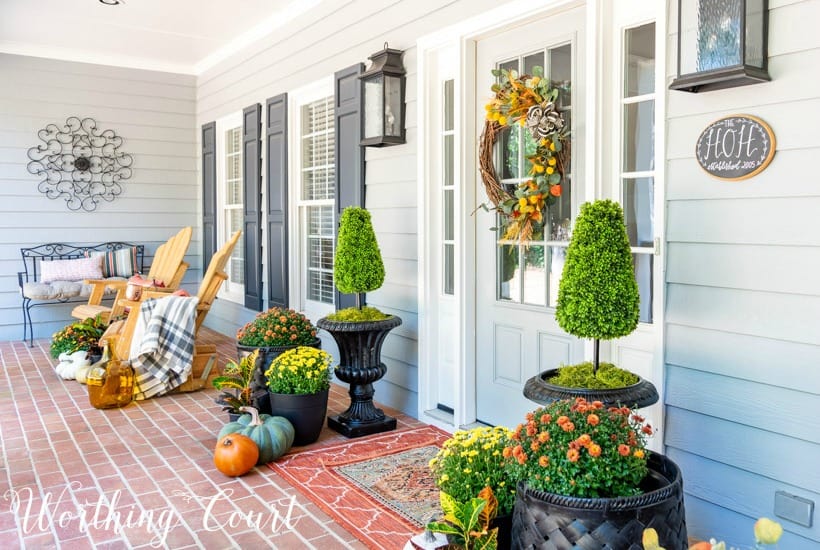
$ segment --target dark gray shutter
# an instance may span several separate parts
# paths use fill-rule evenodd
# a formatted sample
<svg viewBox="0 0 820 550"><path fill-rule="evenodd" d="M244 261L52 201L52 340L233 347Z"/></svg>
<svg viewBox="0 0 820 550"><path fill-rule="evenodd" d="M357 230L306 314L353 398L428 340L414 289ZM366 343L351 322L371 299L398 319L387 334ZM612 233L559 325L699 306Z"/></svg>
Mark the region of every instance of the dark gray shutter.
<svg viewBox="0 0 820 550"><path fill-rule="evenodd" d="M288 307L288 220L287 211L288 205L287 182L288 177L287 154L287 94L282 94L266 100L266 138L267 186L267 222L268 244L267 251L269 281L268 300L269 307L275 306Z"/></svg>
<svg viewBox="0 0 820 550"><path fill-rule="evenodd" d="M338 233L338 222L344 209L349 206L365 206L365 155L364 148L360 146L360 110L361 86L358 76L364 71L364 64L360 63L335 73L334 103L335 111L335 174L337 235ZM336 309L356 306L356 294L344 294L336 290ZM360 302L364 304L364 294Z"/></svg>
<svg viewBox="0 0 820 550"><path fill-rule="evenodd" d="M262 236L261 219L261 105L257 103L243 109L243 135L242 139L244 196L243 203L244 270L245 307L257 311L262 310L262 274L261 241Z"/></svg>
<svg viewBox="0 0 820 550"><path fill-rule="evenodd" d="M211 258L215 252L217 244L216 223L216 122L210 122L203 125L201 130L202 150L202 160L203 212L202 223L203 231L202 258L203 274L207 267Z"/></svg>

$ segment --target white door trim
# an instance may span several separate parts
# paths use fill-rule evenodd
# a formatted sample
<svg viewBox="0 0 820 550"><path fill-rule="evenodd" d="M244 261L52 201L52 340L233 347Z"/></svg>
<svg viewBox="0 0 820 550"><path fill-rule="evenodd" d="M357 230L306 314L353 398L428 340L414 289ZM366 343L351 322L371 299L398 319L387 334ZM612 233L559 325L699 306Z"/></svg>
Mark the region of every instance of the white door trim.
<svg viewBox="0 0 820 550"><path fill-rule="evenodd" d="M476 297L475 270L475 221L471 214L479 202L474 191L477 174L477 122L474 118L478 97L463 91L475 89L475 46L480 39L490 34L513 27L528 20L584 5L597 17L600 10L590 8L605 0L515 0L457 24L420 38L417 42L418 141L417 164L420 180L418 202L418 249L419 265L418 270L420 311L419 320L419 376L418 411L421 420L451 431L476 422L475 339L475 301ZM461 193L456 198L458 224L456 228L456 299L458 303L458 340L455 352L456 372L455 405L452 420L426 412L436 407L435 397L440 388L435 387L436 350L432 343L436 341L437 324L434 316L436 295L431 291L433 274L427 259L438 251L428 228L438 220L432 220L427 206L433 198L435 179L429 172L428 161L431 154L427 138L431 127L427 112L429 103L429 57L445 45L453 45L458 59L459 73L455 81L456 104L456 153ZM598 91L598 79L587 81L591 91ZM595 50L587 47L587 66ZM587 155L587 164L595 157Z"/></svg>

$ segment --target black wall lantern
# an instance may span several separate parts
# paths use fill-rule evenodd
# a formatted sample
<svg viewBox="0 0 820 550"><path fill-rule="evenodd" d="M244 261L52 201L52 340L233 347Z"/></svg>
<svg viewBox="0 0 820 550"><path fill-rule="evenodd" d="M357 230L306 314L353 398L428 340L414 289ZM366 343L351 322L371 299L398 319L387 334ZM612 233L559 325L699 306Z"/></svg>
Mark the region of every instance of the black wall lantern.
<svg viewBox="0 0 820 550"><path fill-rule="evenodd" d="M359 76L362 84L361 137L360 145L381 147L406 143L405 124L405 100L406 72L401 61L402 51L388 48L385 42L385 49L368 57L372 62L371 67Z"/></svg>
<svg viewBox="0 0 820 550"><path fill-rule="evenodd" d="M670 85L670 89L692 92L698 92L753 84L770 80L767 67L768 0L678 0L678 75Z"/></svg>

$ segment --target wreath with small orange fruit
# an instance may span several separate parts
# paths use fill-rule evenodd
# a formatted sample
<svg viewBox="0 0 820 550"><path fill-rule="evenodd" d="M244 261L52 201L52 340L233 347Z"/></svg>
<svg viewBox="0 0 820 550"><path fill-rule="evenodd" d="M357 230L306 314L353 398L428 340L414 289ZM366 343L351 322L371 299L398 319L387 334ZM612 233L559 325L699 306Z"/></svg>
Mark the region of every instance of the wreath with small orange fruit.
<svg viewBox="0 0 820 550"><path fill-rule="evenodd" d="M533 75L518 75L516 71L495 69L491 72L499 81L491 87L495 96L486 104L486 118L479 145L479 168L492 209L483 204L484 209L497 211L503 217L503 238L523 242L532 238L533 234L541 230L546 219L546 209L557 201L562 192L566 170L569 166L570 154L569 130L556 106L559 90L551 86L549 79L544 77L542 67L533 67ZM506 131L516 124L527 128L536 142L535 152L527 157L531 165L528 173L529 179L517 185L516 189L509 191L499 182L493 162L493 147L501 132Z"/></svg>

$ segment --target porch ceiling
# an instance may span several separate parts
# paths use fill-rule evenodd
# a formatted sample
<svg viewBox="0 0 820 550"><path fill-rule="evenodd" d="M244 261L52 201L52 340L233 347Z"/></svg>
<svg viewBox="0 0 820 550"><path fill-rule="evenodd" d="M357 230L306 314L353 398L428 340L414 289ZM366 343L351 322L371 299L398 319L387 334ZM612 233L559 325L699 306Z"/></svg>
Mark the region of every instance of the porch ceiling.
<svg viewBox="0 0 820 550"><path fill-rule="evenodd" d="M1 0L0 5L0 52L128 67L194 74L198 74L233 52L289 23L296 16L320 4L322 0L235 0L228 2L217 0L120 0L118 5L106 5L97 0Z"/></svg>

